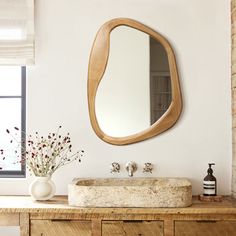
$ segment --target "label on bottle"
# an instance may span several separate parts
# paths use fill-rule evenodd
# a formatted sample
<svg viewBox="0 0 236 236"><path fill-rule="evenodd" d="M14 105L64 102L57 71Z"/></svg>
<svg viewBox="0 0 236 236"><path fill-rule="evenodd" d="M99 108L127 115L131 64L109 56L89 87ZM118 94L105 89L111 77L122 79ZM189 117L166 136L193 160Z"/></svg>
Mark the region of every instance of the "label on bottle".
<svg viewBox="0 0 236 236"><path fill-rule="evenodd" d="M215 195L216 193L216 182L214 181L203 181L203 194L210 195Z"/></svg>

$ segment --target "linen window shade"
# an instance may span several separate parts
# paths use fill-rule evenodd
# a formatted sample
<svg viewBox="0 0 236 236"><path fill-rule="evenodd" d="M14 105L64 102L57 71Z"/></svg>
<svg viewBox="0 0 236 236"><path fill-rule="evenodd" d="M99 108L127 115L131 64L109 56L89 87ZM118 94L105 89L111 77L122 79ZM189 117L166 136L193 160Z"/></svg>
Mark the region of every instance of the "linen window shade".
<svg viewBox="0 0 236 236"><path fill-rule="evenodd" d="M34 64L34 0L0 0L0 65L27 65Z"/></svg>

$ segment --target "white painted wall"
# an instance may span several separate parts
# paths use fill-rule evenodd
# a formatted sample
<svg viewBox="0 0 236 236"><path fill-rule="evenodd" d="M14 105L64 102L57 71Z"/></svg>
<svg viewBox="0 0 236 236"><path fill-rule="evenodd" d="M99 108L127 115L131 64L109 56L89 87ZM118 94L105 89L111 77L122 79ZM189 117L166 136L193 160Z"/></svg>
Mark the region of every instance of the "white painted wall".
<svg viewBox="0 0 236 236"><path fill-rule="evenodd" d="M113 161L121 162L122 172L114 177L123 177L128 176L123 167L127 161L134 160L140 165L135 177L143 176L141 167L145 161L153 162L156 168L152 176L182 176L187 177L192 181L194 194L201 193L202 180L206 173L208 160L216 162L215 173L218 180L218 190L220 194L230 194L231 170L231 127L230 104L230 0L139 0L121 0L117 1L105 0L41 0L36 2L36 65L28 68L28 81L27 120L29 132L38 131L45 133L56 129L58 125L62 124L65 130L71 132L73 144L77 148L84 148L86 156L80 165L75 163L58 171L53 177L57 187L57 194L67 194L67 184L75 177L111 177L109 166ZM183 97L183 110L180 120L172 129L156 137L144 142L126 146L114 146L101 141L92 130L89 119L87 103L87 77L88 63L90 51L96 32L103 23L115 17L127 17L135 19L149 26L164 35L171 42L176 54L181 82ZM4 179L0 181L0 194L28 194L27 188L32 178L14 180Z"/></svg>
<svg viewBox="0 0 236 236"><path fill-rule="evenodd" d="M95 102L96 114L100 128L107 134L114 137L122 137L138 133L150 127L150 61L150 56L149 35L142 32L126 26L120 26L111 31L110 37L110 44L109 57L105 72L99 85Z"/></svg>

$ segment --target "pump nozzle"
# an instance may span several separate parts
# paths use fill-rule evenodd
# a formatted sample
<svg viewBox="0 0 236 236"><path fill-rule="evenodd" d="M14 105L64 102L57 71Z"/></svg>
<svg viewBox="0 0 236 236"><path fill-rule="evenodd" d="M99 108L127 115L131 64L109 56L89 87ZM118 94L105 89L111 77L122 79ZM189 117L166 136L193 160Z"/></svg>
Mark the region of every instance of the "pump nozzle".
<svg viewBox="0 0 236 236"><path fill-rule="evenodd" d="M213 173L213 171L211 167L213 165L215 165L215 163L208 163L209 167L207 171L208 174L212 175Z"/></svg>

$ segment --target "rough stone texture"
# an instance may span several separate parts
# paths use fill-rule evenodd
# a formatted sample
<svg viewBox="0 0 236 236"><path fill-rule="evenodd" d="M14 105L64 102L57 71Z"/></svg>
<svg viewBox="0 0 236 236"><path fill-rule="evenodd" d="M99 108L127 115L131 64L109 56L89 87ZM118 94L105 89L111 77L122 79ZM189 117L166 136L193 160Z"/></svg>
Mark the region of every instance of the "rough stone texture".
<svg viewBox="0 0 236 236"><path fill-rule="evenodd" d="M236 124L236 0L232 0L231 3L231 33L232 45L231 64L231 70L232 78L231 76L232 96L232 136L233 134L232 141L233 145L232 156L233 154L232 163L232 193L235 198L236 196L236 128L235 130Z"/></svg>
<svg viewBox="0 0 236 236"><path fill-rule="evenodd" d="M84 207L186 207L192 205L192 187L190 181L185 178L138 178L116 179L108 178L106 179L74 179L72 183L69 186L69 192L68 197L69 205Z"/></svg>

